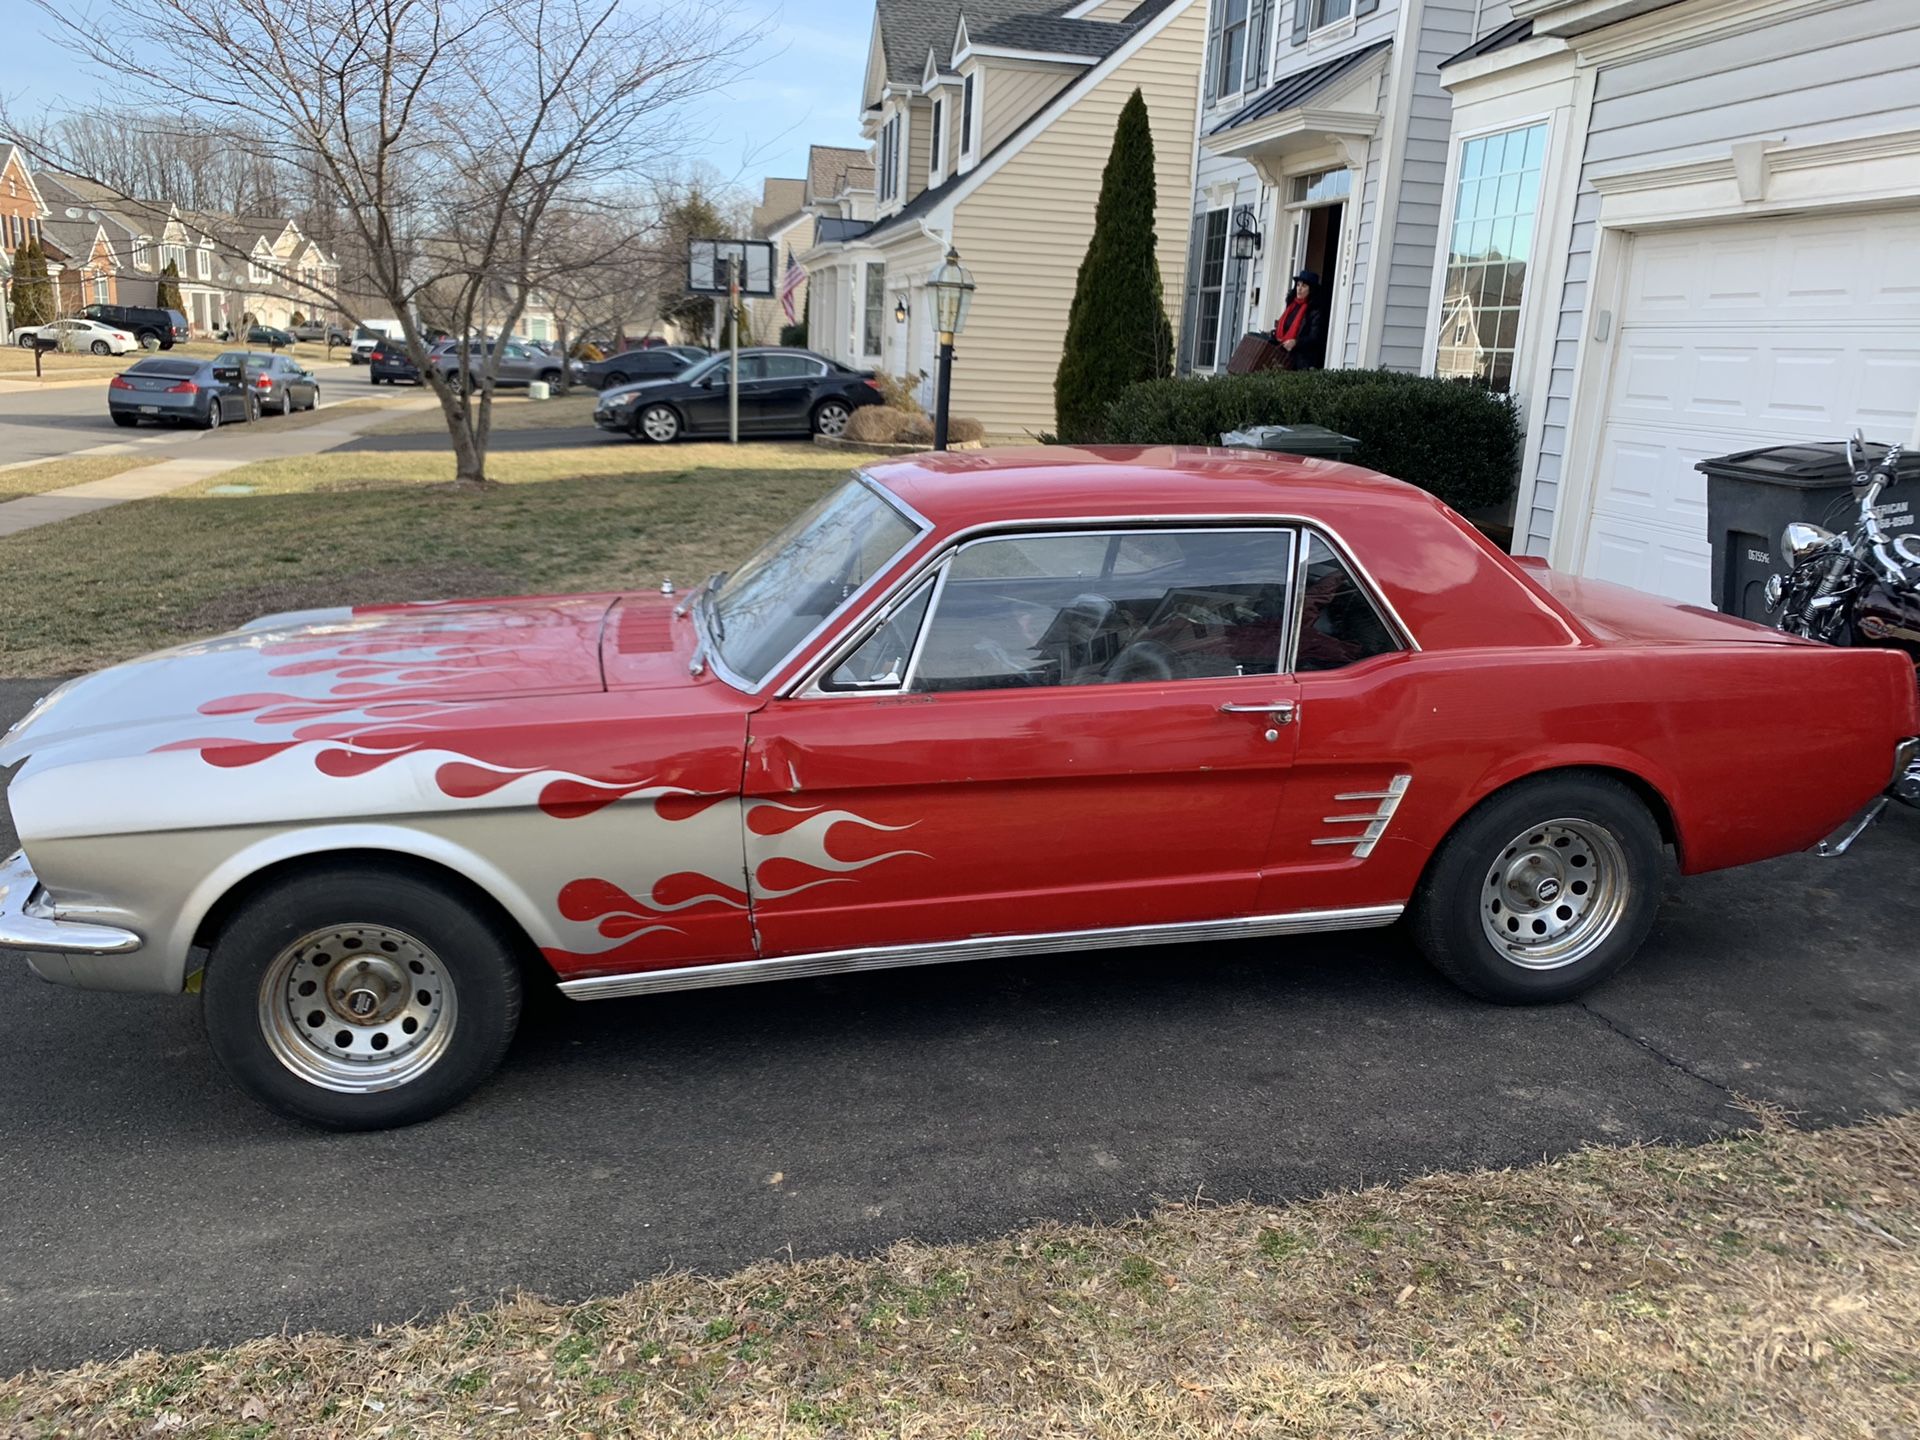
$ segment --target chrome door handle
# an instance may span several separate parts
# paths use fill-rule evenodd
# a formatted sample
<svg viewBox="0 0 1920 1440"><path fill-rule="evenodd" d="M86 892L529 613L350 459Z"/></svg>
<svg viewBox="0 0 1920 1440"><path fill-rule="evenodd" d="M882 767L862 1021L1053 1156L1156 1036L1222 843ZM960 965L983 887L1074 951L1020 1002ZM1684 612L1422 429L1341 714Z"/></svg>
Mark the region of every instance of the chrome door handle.
<svg viewBox="0 0 1920 1440"><path fill-rule="evenodd" d="M1275 724L1290 724L1297 716L1299 708L1295 701L1281 701L1264 704L1251 704L1229 703L1220 706L1220 712L1226 714L1261 714L1270 716Z"/></svg>

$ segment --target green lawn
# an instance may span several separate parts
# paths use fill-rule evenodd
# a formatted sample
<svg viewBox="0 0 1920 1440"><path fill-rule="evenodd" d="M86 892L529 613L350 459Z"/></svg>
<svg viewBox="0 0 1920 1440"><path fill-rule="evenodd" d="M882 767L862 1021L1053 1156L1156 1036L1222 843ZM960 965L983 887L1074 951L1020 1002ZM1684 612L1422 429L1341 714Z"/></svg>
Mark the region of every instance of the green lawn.
<svg viewBox="0 0 1920 1440"><path fill-rule="evenodd" d="M482 493L450 492L451 458L440 454L330 454L242 467L195 488L82 516L0 541L0 676L47 676L96 667L286 609L499 593L656 586L669 574L683 586L737 559L847 472L848 466L809 444L760 444L739 447L689 445L658 449L626 445L493 456L489 468L501 485ZM211 493L249 486L250 495Z"/></svg>

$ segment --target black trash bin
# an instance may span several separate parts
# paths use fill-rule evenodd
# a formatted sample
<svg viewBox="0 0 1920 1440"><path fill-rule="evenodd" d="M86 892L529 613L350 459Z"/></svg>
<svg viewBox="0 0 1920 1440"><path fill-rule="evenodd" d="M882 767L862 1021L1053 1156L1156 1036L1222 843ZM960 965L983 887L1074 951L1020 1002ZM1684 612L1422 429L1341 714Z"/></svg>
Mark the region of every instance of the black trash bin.
<svg viewBox="0 0 1920 1440"><path fill-rule="evenodd" d="M1317 425L1289 425L1256 426L1223 434L1220 443L1225 447L1320 458L1348 459L1359 446L1359 440Z"/></svg>
<svg viewBox="0 0 1920 1440"><path fill-rule="evenodd" d="M1844 441L1767 447L1699 461L1695 468L1707 476L1709 529L1712 549L1712 598L1719 611L1770 624L1764 597L1767 580L1787 569L1778 552L1780 534L1789 523L1803 520L1837 530L1850 529L1858 514ZM1914 495L1890 490L1877 510L1883 525L1894 533L1915 523ZM1902 456L1898 474L1902 483L1920 480L1920 452ZM1869 444L1864 449L1870 465L1885 456L1888 446Z"/></svg>

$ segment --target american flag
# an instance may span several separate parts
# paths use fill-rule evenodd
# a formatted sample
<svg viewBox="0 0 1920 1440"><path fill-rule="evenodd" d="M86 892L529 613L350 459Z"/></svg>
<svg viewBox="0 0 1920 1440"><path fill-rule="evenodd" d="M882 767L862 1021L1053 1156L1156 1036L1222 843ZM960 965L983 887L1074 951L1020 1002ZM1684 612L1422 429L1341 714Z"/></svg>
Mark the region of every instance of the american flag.
<svg viewBox="0 0 1920 1440"><path fill-rule="evenodd" d="M795 324L798 320L796 304L796 296L807 278L807 273L790 250L788 265L783 275L779 292L780 301L788 324Z"/></svg>

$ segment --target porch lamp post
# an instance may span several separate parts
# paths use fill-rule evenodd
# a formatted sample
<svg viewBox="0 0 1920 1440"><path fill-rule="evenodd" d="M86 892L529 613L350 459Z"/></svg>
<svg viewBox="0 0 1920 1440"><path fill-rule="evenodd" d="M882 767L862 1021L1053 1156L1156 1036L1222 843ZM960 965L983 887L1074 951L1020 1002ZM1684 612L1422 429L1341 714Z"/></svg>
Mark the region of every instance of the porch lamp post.
<svg viewBox="0 0 1920 1440"><path fill-rule="evenodd" d="M934 445L936 452L948 449L948 427L952 362L955 337L965 328L975 287L971 274L961 265L957 251L950 246L944 260L929 279L928 286L933 296L935 323L939 344L939 353Z"/></svg>

